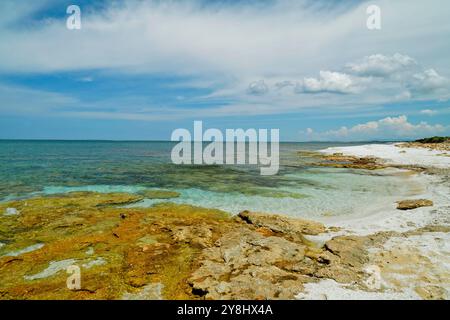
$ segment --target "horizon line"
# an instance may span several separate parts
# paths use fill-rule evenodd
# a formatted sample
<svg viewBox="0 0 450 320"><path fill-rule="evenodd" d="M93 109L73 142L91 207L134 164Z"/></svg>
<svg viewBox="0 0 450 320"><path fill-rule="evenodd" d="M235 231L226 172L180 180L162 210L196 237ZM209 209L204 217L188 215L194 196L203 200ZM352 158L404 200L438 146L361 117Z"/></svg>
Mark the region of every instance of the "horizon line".
<svg viewBox="0 0 450 320"><path fill-rule="evenodd" d="M0 141L21 141L52 142L165 142L165 143L169 142L178 143L183 141L162 140L154 139L123 139L125 140L117 139L48 139L36 138L38 139L30 138L0 138ZM375 139L377 140L338 140L320 141L316 140L306 141L297 141L293 140L289 141L279 141L279 143L370 143L381 142L385 143L394 142L409 142L414 141L417 139L392 140L388 139L384 140ZM185 142L203 142L208 143L214 141L199 141L193 140ZM217 141L220 142L227 142L225 141Z"/></svg>

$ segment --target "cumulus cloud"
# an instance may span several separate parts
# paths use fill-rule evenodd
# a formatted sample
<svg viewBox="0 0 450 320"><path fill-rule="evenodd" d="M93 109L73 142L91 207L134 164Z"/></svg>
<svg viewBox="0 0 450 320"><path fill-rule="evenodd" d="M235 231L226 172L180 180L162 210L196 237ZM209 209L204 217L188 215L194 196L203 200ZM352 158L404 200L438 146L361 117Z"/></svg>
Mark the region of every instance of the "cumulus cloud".
<svg viewBox="0 0 450 320"><path fill-rule="evenodd" d="M355 100L361 101L363 95L369 96L378 103L383 103L401 101L413 99L445 99L450 96L449 80L434 69L425 69L414 59L407 55L397 53L393 55L374 54L366 56L354 63L348 63L339 71L320 71L319 77L305 77L301 80L292 79L274 82L274 87L279 90L286 88L293 87L296 93L310 94L327 93L356 95ZM290 94L287 90L282 92L286 94Z"/></svg>
<svg viewBox="0 0 450 320"><path fill-rule="evenodd" d="M388 77L394 75L395 73L402 72L409 70L416 66L417 64L416 60L406 55L397 53L391 56L380 54L375 54L365 57L361 60L357 62L347 64L346 67L351 73L361 76L368 77L372 76L377 77Z"/></svg>
<svg viewBox="0 0 450 320"><path fill-rule="evenodd" d="M338 93L345 94L358 92L360 89L359 84L352 77L347 74L338 72L324 71L320 71L319 78L304 78L296 87L296 92L303 93L325 93L323 92Z"/></svg>
<svg viewBox="0 0 450 320"><path fill-rule="evenodd" d="M436 135L448 132L450 128L440 124L429 124L426 122L422 122L415 124L409 122L407 116L402 115L397 117L388 117L375 121L371 121L350 127L344 126L336 130L331 130L323 132L316 132L309 128L303 136L308 140L332 140L355 141L360 141L394 139L412 139L432 135Z"/></svg>
<svg viewBox="0 0 450 320"><path fill-rule="evenodd" d="M248 93L254 95L263 95L267 93L269 89L268 90L268 86L265 84L264 80L261 80L250 83L250 84L248 88Z"/></svg>
<svg viewBox="0 0 450 320"><path fill-rule="evenodd" d="M410 86L411 86L413 90L424 93L431 93L441 91L447 91L449 84L450 86L449 80L439 74L433 69L427 69L420 73L414 74L413 79Z"/></svg>
<svg viewBox="0 0 450 320"><path fill-rule="evenodd" d="M367 18L365 1L334 1L332 5L319 0L312 6L310 0L284 0L264 1L256 5L254 1L241 1L231 4L227 1L206 2L201 0L171 1L156 1L121 0L104 3L99 11L82 5L82 30L68 31L65 26L65 8L55 7L51 19L42 15L46 8L58 1L27 1L1 0L0 7L0 73L17 74L44 74L100 70L108 74L120 73L120 76L161 74L186 80L185 88L200 84L206 95L197 98L203 103L211 102L210 114L233 115L243 111L258 114L292 113L302 108L335 108L355 106L361 109L391 102L396 99L434 99L448 96L444 89L432 89L443 85L442 79L420 68L422 64L433 68L440 77L448 77L450 71L448 63L450 21L447 14L450 2L443 4L441 0L415 1L411 6L411 0L375 0L383 9L383 29L374 33L363 27ZM116 104L113 109L127 112L134 107ZM255 79L264 79L264 84L248 85ZM380 78L389 73L406 76ZM295 88L302 93L301 100L295 93ZM259 104L244 108L250 101Z"/></svg>

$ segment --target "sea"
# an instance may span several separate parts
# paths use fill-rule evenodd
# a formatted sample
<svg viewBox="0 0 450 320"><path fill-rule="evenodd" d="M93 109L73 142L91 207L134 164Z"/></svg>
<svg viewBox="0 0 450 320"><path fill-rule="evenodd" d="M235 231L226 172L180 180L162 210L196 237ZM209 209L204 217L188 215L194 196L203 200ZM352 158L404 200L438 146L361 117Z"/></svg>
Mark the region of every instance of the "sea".
<svg viewBox="0 0 450 320"><path fill-rule="evenodd" d="M78 191L139 193L146 190L169 190L178 192L181 196L171 199L146 199L132 206L148 207L161 202L171 202L218 209L234 214L244 210L282 214L313 219L332 216L347 216L366 213L378 203L392 202L403 195L411 194L417 187L405 182L405 177L390 170L366 170L320 167L313 163L317 160L303 151L318 151L329 147L355 145L367 143L280 143L280 166L278 174L270 176L262 176L257 165L178 165L171 162L171 152L175 142L143 141L82 141L0 140L0 201L6 201Z"/></svg>

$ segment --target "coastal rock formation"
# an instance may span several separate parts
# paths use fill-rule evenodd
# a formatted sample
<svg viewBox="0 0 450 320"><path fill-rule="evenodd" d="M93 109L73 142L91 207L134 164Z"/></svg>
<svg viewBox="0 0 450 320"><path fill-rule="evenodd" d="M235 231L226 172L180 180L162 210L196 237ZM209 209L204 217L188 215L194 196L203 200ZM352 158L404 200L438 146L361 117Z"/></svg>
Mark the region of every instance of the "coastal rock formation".
<svg viewBox="0 0 450 320"><path fill-rule="evenodd" d="M203 251L199 258L200 266L188 280L194 291L208 299L293 299L302 288L304 283L314 282L322 278L329 278L343 283L362 282L365 276L363 269L364 265L368 260L368 252L364 248L369 238L361 237L337 237L327 242L324 247L319 247L305 240L301 234L316 234L327 231L322 224L304 220L300 220L279 216L244 211L240 213L238 217L247 223L251 228L244 225L225 234L215 242L214 246Z"/></svg>
<svg viewBox="0 0 450 320"><path fill-rule="evenodd" d="M306 220L296 218L296 219L280 215L274 215L264 214L253 212L247 211L243 211L239 213L239 217L243 220L249 223L258 227L264 227L270 229L273 233L288 234L295 234L300 236L304 234L309 235L315 235L322 233L326 231L326 227L322 224L317 222Z"/></svg>
<svg viewBox="0 0 450 320"><path fill-rule="evenodd" d="M355 156L345 155L343 153L325 154L317 152L304 152L302 151L298 154L303 157L307 157L313 159L318 159L311 164L319 166L327 167L342 168L361 169L370 170L382 169L386 168L386 164L385 166L380 159L373 157L359 157Z"/></svg>
<svg viewBox="0 0 450 320"><path fill-rule="evenodd" d="M411 200L406 200L398 201L397 204L397 209L402 210L410 210L415 209L421 207L429 206L433 206L433 202L431 200L423 199L415 199Z"/></svg>
<svg viewBox="0 0 450 320"><path fill-rule="evenodd" d="M0 215L0 299L293 299L302 289L304 284L327 279L363 288L369 275L365 272L367 266L373 263L368 249L382 244L394 235L386 232L367 236L337 236L320 245L307 239L306 235L316 235L329 231L322 223L282 216L245 211L234 217L219 210L167 203L159 204L149 208L122 207L141 200L143 196L121 193L109 194L76 192L62 195L32 198L0 204L0 212L12 207L20 211L19 215ZM67 268L74 265L81 269L81 289L71 290L66 287ZM438 282L424 282L415 290L426 298L442 297ZM390 266L396 255L391 258L380 254L375 257L381 265ZM420 232L441 232L441 229L431 228Z"/></svg>
<svg viewBox="0 0 450 320"><path fill-rule="evenodd" d="M360 278L361 264L356 264L352 260L364 260L365 251L354 250L357 257L346 255L333 241L322 248L307 240L303 235L315 235L326 231L325 226L316 222L280 216L245 211L235 217L218 210L166 203L149 208L124 208L123 206L141 200L143 196L122 193L110 194L77 192L60 195L34 198L0 204L0 212L12 207L20 211L20 215L0 216L0 241L3 245L0 249L0 299L121 299L224 299L292 299L301 289L303 283L316 281L323 277L343 281L355 281ZM66 268L72 265L80 266L82 286L80 290L69 290L66 286Z"/></svg>

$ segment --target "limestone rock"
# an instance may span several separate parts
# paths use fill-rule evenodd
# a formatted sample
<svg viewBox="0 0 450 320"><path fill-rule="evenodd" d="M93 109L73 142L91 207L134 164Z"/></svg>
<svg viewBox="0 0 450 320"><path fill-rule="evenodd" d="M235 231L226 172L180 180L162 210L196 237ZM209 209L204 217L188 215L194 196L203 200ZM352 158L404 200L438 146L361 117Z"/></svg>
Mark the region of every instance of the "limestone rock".
<svg viewBox="0 0 450 320"><path fill-rule="evenodd" d="M397 204L397 209L402 210L410 210L415 209L421 207L429 206L433 206L433 202L431 200L423 199L416 199L412 200L408 200L398 201Z"/></svg>
<svg viewBox="0 0 450 320"><path fill-rule="evenodd" d="M239 217L246 222L256 226L260 228L262 227L267 228L276 233L288 234L307 235L316 235L321 233L326 232L326 228L322 223L306 220L300 219L296 219L284 216L278 215L272 215L253 212L245 211L239 212Z"/></svg>
<svg viewBox="0 0 450 320"><path fill-rule="evenodd" d="M282 238L273 236L266 237L245 227L241 227L226 234L217 241L214 247L205 249L200 259L201 263L200 268L193 273L189 280L194 292L201 293L208 299L292 299L302 286L301 275L296 272L283 269L283 264L300 265L305 258L305 247Z"/></svg>
<svg viewBox="0 0 450 320"><path fill-rule="evenodd" d="M197 246L202 248L206 248L212 244L212 233L210 228L204 224L201 225L189 226L178 226L172 229L173 234L172 236L174 241L188 243L194 246Z"/></svg>

